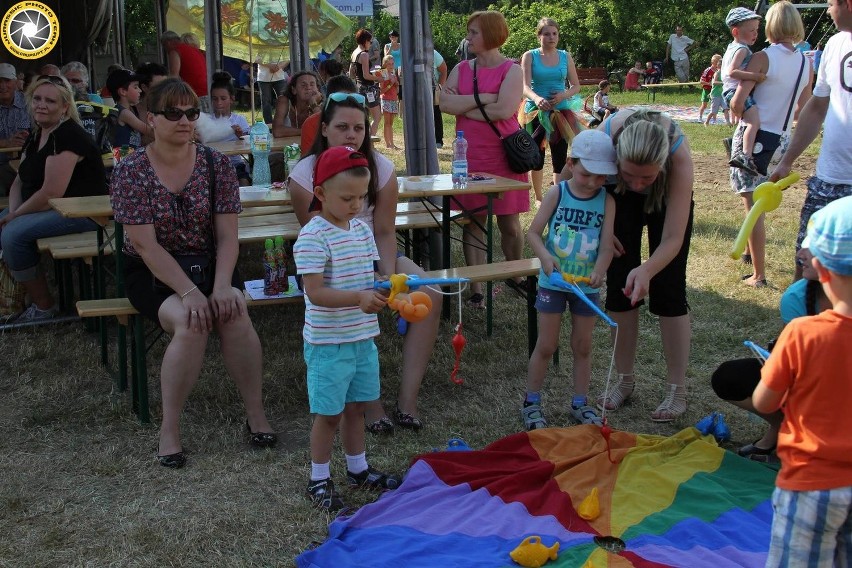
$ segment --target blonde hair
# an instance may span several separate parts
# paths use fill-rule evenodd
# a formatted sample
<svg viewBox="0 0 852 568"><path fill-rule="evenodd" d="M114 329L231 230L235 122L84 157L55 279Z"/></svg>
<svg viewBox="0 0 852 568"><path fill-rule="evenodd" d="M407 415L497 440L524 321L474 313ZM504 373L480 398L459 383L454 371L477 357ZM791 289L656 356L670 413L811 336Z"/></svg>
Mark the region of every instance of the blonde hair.
<svg viewBox="0 0 852 568"><path fill-rule="evenodd" d="M538 21L536 29L536 36L541 35L542 30L546 27L555 27L558 33L559 31L559 26L556 21L550 18L544 17Z"/></svg>
<svg viewBox="0 0 852 568"><path fill-rule="evenodd" d="M200 43L198 38L195 34L190 32L185 32L180 38L182 43L193 46L193 47L200 48Z"/></svg>
<svg viewBox="0 0 852 568"><path fill-rule="evenodd" d="M481 32L485 49L495 49L501 47L505 42L509 35L509 31L507 23L503 14L497 11L488 10L490 11L476 11L467 18L467 28L476 20Z"/></svg>
<svg viewBox="0 0 852 568"><path fill-rule="evenodd" d="M794 45L804 39L804 27L800 14L793 4L786 0L782 0L773 4L769 9L766 15L765 32L767 39L770 43L778 43L785 40L790 40Z"/></svg>
<svg viewBox="0 0 852 568"><path fill-rule="evenodd" d="M621 132L615 135L617 160L620 165L625 160L637 165L656 165L661 169L653 183L648 187L644 210L648 213L660 210L664 204L668 186L667 174L671 166L669 135L660 122L666 120L659 111L640 110L635 112L625 120ZM622 194L626 188L620 179L616 191Z"/></svg>
<svg viewBox="0 0 852 568"><path fill-rule="evenodd" d="M47 84L55 87L59 93L63 103L68 104L67 114L66 118L70 119L82 126L82 125L74 98L74 91L70 84L64 77L58 76L49 76L33 81L29 86L26 93L26 97L28 109L33 127L38 128L35 118L32 111L32 100L34 91L43 85Z"/></svg>
<svg viewBox="0 0 852 568"><path fill-rule="evenodd" d="M714 54L711 58L711 64L715 65L718 62L722 60L722 55L718 54Z"/></svg>
<svg viewBox="0 0 852 568"><path fill-rule="evenodd" d="M393 55L389 54L385 55L382 59L382 66L386 65L388 62L395 63L395 59L394 59Z"/></svg>

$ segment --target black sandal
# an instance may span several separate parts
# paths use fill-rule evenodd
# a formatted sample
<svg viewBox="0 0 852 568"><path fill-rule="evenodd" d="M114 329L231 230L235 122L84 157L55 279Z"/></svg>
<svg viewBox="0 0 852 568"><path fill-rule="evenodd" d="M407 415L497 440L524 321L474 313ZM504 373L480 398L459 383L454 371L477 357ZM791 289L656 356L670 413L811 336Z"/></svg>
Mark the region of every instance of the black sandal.
<svg viewBox="0 0 852 568"><path fill-rule="evenodd" d="M761 448L755 445L760 440L755 440L755 442L742 447L737 450L738 455L754 461L769 462L772 454L774 454L776 450L776 446L769 448Z"/></svg>
<svg viewBox="0 0 852 568"><path fill-rule="evenodd" d="M408 413L403 413L398 407L395 411L394 418L398 426L402 428L418 431L424 426L420 419Z"/></svg>
<svg viewBox="0 0 852 568"><path fill-rule="evenodd" d="M252 432L248 420L245 421L246 429L249 434L249 443L253 446L259 448L267 448L275 446L277 442L277 436L275 433L265 432Z"/></svg>
<svg viewBox="0 0 852 568"><path fill-rule="evenodd" d="M376 435L390 435L394 433L394 423L386 416L382 416L381 418L373 422L365 424L365 429L370 433Z"/></svg>
<svg viewBox="0 0 852 568"><path fill-rule="evenodd" d="M471 308L478 309L485 309L484 300L484 296L480 293L473 293L466 301L466 305Z"/></svg>
<svg viewBox="0 0 852 568"><path fill-rule="evenodd" d="M157 458L161 466L173 469L177 469L181 468L186 464L187 460L183 451L166 455L157 455Z"/></svg>

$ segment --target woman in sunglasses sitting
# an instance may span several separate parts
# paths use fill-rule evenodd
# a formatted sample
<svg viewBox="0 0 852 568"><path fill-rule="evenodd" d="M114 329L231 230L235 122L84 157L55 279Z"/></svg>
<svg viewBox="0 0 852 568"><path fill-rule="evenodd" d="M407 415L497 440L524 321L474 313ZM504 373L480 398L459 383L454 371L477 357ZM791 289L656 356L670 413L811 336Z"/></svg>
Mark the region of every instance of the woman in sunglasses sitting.
<svg viewBox="0 0 852 568"><path fill-rule="evenodd" d="M52 319L58 311L44 275L38 269L40 262L37 239L93 230L98 227L89 219L66 219L50 207L48 200L52 198L106 194L106 181L100 152L90 135L82 128L70 85L62 77L44 76L37 79L30 87L27 93L28 106L35 126L23 146L22 160L16 177L10 189L8 208L0 212L0 244L5 262L15 280L23 285L32 301L31 305L14 319L15 324Z"/></svg>
<svg viewBox="0 0 852 568"><path fill-rule="evenodd" d="M262 404L261 344L248 315L241 282L235 270L238 253L237 217L241 209L236 175L228 157L194 142L195 122L200 114L199 99L188 84L174 77L159 83L148 92L148 122L154 133L154 141L117 164L112 177L111 199L116 221L124 224L127 238L124 245L126 292L131 304L144 316L158 324L172 337L160 366L163 412L158 455L160 465L177 469L185 464L179 424L182 408L201 371L209 332L218 330L225 366L238 388L245 404L250 444L260 447L273 446L277 440L266 418Z"/></svg>
<svg viewBox="0 0 852 568"><path fill-rule="evenodd" d="M361 93L330 92L320 117L319 131L311 149L291 172L288 185L297 218L303 227L317 212L312 207L314 186L313 177L316 157L329 147L349 146L366 155L370 165L371 176L366 208L357 216L372 227L379 253L378 273L384 275L397 273L423 274L422 269L409 259L398 254L395 229L396 210L398 190L394 164L387 158L373 150L369 134L370 118L365 105L365 98ZM441 309L441 296L423 288L432 297L433 307L426 320L409 325L404 340L401 382L395 417L397 426L416 430L422 428L417 409L417 397L436 339ZM367 405L366 420L369 430L374 433L391 433L394 425L385 415L380 402L376 401Z"/></svg>

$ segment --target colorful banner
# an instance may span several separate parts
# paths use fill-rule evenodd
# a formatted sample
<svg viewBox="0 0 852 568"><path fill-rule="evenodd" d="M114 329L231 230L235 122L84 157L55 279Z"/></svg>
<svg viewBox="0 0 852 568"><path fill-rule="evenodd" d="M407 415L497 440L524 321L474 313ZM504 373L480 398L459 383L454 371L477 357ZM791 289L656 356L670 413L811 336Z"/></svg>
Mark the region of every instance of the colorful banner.
<svg viewBox="0 0 852 568"><path fill-rule="evenodd" d="M252 58L262 57L264 61L290 60L289 37L286 0L255 0L253 13L249 14L251 0L222 0L221 5L221 19L223 55L249 61L249 32L252 36ZM303 0L306 12L310 54L314 56L322 49L331 52L350 32L352 22L335 9L327 0ZM170 0L167 16L167 28L180 34L192 31L204 45L204 0Z"/></svg>

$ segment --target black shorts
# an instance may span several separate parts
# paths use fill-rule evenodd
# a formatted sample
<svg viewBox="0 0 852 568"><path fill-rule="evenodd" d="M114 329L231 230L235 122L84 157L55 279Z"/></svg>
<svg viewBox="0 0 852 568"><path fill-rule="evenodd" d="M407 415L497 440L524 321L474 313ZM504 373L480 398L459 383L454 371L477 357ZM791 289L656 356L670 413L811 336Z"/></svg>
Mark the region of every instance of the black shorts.
<svg viewBox="0 0 852 568"><path fill-rule="evenodd" d="M361 84L358 87L359 93L365 97L365 106L368 108L373 108L380 105L380 91L378 85L374 84L369 85Z"/></svg>
<svg viewBox="0 0 852 568"><path fill-rule="evenodd" d="M559 134L554 133L550 138L549 143L551 155L551 161L553 168L553 172L558 174L563 170L566 163L569 146L568 142ZM543 143L547 133L541 125L537 115L532 121L531 125L533 133L533 138L540 150L543 161L544 160L545 150Z"/></svg>
<svg viewBox="0 0 852 568"><path fill-rule="evenodd" d="M646 196L628 190L621 194L610 192L616 202L616 212L614 222L614 232L626 252L620 257L614 257L607 272L607 296L605 305L607 310L615 312L626 312L644 304L644 299L632 307L629 298L624 295L623 291L628 273L642 263L641 254L641 240L644 226L648 226L649 254L653 254L660 243L665 220L666 208L647 214L643 210ZM689 310L686 294L686 267L692 233L694 202L690 203L690 211L681 249L668 265L650 280L649 291L649 311L657 316L672 317L686 315Z"/></svg>
<svg viewBox="0 0 852 568"><path fill-rule="evenodd" d="M175 293L160 287L155 288L154 283L155 278L149 268L140 258L125 254L124 258L125 264L125 292L132 306L142 315L160 326L158 314L159 309L166 299ZM244 285L236 268L232 276L232 286L240 290L244 289Z"/></svg>

